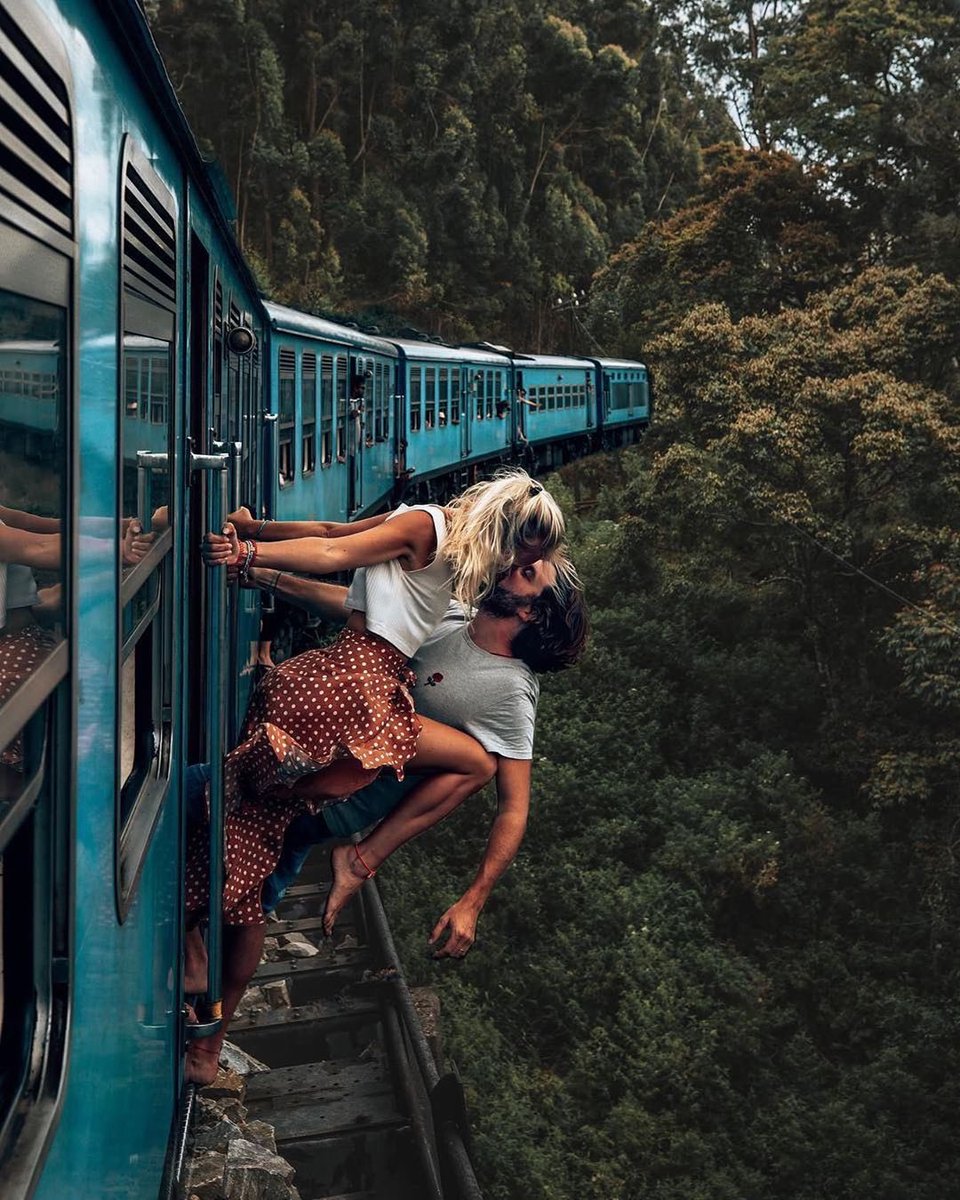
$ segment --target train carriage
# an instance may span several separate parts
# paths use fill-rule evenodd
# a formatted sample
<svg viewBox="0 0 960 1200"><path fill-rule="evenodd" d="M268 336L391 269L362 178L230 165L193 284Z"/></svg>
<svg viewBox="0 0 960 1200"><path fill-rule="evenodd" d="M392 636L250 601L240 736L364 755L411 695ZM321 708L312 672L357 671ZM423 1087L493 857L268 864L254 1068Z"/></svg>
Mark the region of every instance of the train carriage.
<svg viewBox="0 0 960 1200"><path fill-rule="evenodd" d="M448 473L454 468L510 456L514 444L515 432L509 401L512 388L512 368L507 354L473 347L453 347L428 341L395 340L400 356L400 391L405 419L398 449L399 470L415 485Z"/></svg>
<svg viewBox="0 0 960 1200"><path fill-rule="evenodd" d="M275 490L270 512L279 519L319 518L346 521L386 504L394 488L396 447L398 350L389 342L343 325L268 303L271 416L274 467L266 486Z"/></svg>
<svg viewBox="0 0 960 1200"><path fill-rule="evenodd" d="M635 361L611 358L593 359L598 375L597 382L598 422L603 431L603 445L612 448L634 440L638 430L643 428L650 422L652 411L652 385L649 371L646 365Z"/></svg>
<svg viewBox="0 0 960 1200"><path fill-rule="evenodd" d="M570 454L579 446L581 452L598 426L595 401L596 389L596 371L592 364L576 357L553 355L513 355L516 372L515 390L519 435L550 465L564 461L564 454Z"/></svg>

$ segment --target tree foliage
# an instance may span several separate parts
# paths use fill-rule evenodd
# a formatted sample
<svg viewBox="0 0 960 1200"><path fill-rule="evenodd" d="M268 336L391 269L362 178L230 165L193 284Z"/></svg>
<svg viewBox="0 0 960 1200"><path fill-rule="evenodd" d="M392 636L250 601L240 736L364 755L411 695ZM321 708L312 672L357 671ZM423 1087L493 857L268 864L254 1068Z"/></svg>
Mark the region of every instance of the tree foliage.
<svg viewBox="0 0 960 1200"><path fill-rule="evenodd" d="M489 813L481 800L386 867L390 914L414 973L441 988L449 1046L468 1084L486 1193L492 1197L774 1198L872 1195L944 1200L958 1163L953 1127L958 1098L955 1017L960 918L955 847L960 811L957 742L960 476L955 286L917 271L873 268L791 308L736 318L719 302L697 306L649 346L659 382L658 424L641 449L567 468L553 485L569 511L593 504L575 523L575 556L589 587L595 634L587 661L544 687L535 762L534 812L525 848L482 921L480 946L458 971L423 966L422 937L474 866Z"/></svg>
<svg viewBox="0 0 960 1200"><path fill-rule="evenodd" d="M522 344L548 346L558 333L556 299L585 286L613 248L637 234L652 212L671 212L697 182L700 143L731 127L688 70L658 45L660 28L649 6L519 6L512 0L404 4L393 0L324 3L282 0L236 5L220 0L155 0L153 24L181 99L206 149L218 155L238 198L238 234L278 299L308 307L341 310L393 309L400 324L415 320L449 334L501 335Z"/></svg>

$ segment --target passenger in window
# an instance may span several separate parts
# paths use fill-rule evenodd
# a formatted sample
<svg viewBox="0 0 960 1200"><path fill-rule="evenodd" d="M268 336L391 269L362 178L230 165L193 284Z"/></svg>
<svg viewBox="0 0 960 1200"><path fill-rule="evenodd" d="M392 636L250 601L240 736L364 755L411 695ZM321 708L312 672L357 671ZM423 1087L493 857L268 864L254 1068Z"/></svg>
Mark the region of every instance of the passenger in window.
<svg viewBox="0 0 960 1200"><path fill-rule="evenodd" d="M334 538L296 537L284 542L239 540L233 527L205 536L204 559L210 567L269 567L321 575L357 569L346 602L351 611L346 627L332 646L298 655L268 673L252 699L240 745L226 757L224 779L226 809L224 921L233 930L225 939L223 1010L225 1027L259 959L263 935L261 885L277 863L287 825L296 817L345 799L389 766L402 780L405 768L433 772L415 786L407 803L414 814L457 804L493 777L497 764L478 742L460 731L417 716L410 694L408 661L444 616L451 596L472 609L512 567L562 569L563 514L550 495L524 471L509 471L469 489L445 509L435 505L403 506L376 527ZM372 873L380 860L347 846L334 852L334 884L325 924L331 929L336 907ZM196 915L206 901L206 849L200 837L187 857L187 909ZM191 1041L187 1064L188 1077L201 1084L215 1077L221 1037Z"/></svg>

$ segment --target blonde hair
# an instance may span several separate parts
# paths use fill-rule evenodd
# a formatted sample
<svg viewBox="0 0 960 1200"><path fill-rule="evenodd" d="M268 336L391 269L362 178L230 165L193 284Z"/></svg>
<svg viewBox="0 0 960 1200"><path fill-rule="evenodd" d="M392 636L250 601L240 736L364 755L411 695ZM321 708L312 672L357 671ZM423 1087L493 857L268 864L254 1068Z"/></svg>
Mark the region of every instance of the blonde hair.
<svg viewBox="0 0 960 1200"><path fill-rule="evenodd" d="M448 505L450 521L442 552L453 569L453 594L466 607L474 607L513 566L517 552L525 547L537 547L541 558L564 560L561 553L565 526L562 512L551 495L522 469L502 469L492 479L473 485Z"/></svg>

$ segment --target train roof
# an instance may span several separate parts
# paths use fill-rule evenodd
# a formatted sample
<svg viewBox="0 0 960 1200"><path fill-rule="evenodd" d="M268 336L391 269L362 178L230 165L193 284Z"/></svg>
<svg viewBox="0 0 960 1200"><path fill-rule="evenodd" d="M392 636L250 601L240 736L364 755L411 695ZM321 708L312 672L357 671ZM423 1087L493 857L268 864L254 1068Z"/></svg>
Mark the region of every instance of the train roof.
<svg viewBox="0 0 960 1200"><path fill-rule="evenodd" d="M426 341L407 339L391 339L408 359L418 359L440 361L468 362L478 364L504 366L508 356L507 352L497 352L466 346L457 347Z"/></svg>
<svg viewBox="0 0 960 1200"><path fill-rule="evenodd" d="M344 346L379 353L395 359L398 355L398 351L392 342L378 335L370 334L346 325L272 303L264 304L272 330L279 332L290 333Z"/></svg>
<svg viewBox="0 0 960 1200"><path fill-rule="evenodd" d="M640 369L646 370L646 364L637 360L629 360L614 358L598 358L592 361L599 363L602 368L607 369L629 370Z"/></svg>
<svg viewBox="0 0 960 1200"><path fill-rule="evenodd" d="M546 368L577 369L581 370L588 369L591 361L582 357L558 355L516 354L513 357L518 368Z"/></svg>
<svg viewBox="0 0 960 1200"><path fill-rule="evenodd" d="M61 347L58 341L40 341L28 340L10 341L0 341L0 352L11 353L58 353Z"/></svg>

